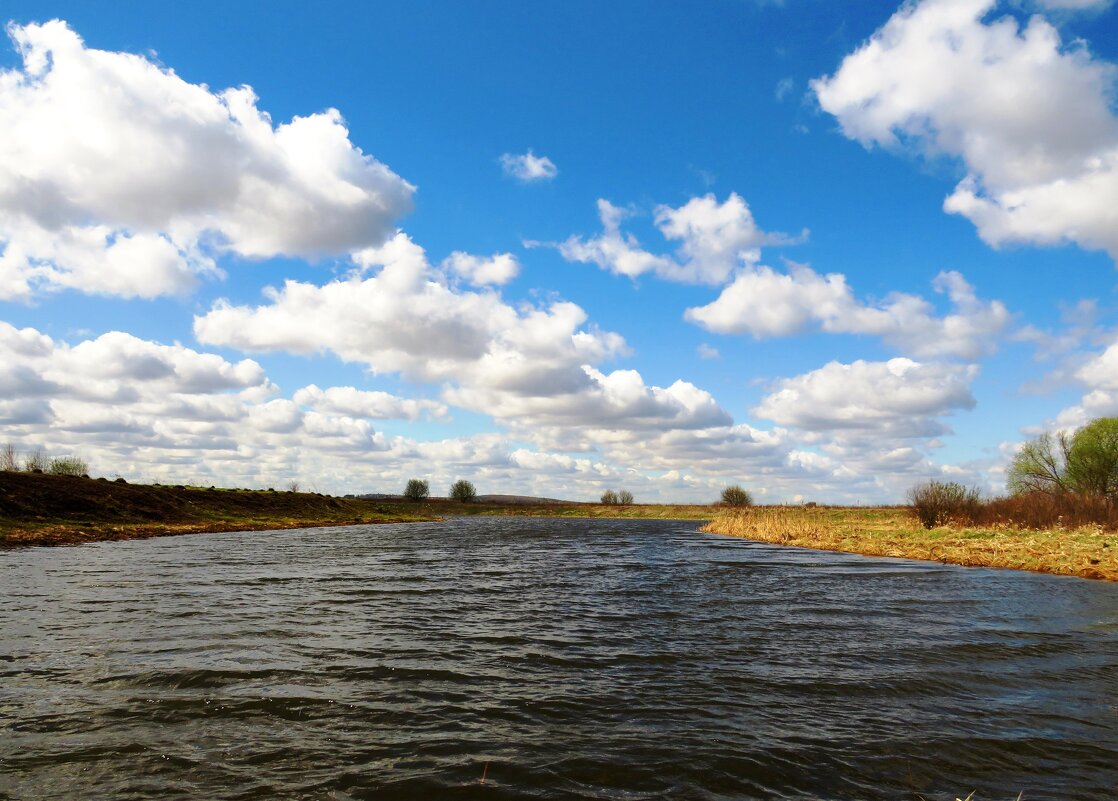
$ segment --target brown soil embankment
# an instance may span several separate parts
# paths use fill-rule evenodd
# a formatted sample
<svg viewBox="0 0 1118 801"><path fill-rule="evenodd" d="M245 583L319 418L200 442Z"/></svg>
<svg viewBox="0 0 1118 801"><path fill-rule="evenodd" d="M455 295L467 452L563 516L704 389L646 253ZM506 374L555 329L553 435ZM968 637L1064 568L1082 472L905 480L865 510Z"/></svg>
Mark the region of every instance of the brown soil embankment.
<svg viewBox="0 0 1118 801"><path fill-rule="evenodd" d="M99 540L128 539L197 532L270 529L431 519L419 510L409 510L369 500L342 498L310 493L131 484L107 480L30 473L0 472L0 546L74 544Z"/></svg>

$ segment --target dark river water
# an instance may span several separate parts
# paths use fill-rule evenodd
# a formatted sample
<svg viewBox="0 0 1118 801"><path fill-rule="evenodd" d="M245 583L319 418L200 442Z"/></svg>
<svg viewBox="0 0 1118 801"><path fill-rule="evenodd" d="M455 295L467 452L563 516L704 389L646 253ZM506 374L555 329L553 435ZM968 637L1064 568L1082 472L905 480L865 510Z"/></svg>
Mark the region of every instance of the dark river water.
<svg viewBox="0 0 1118 801"><path fill-rule="evenodd" d="M1118 584L787 549L697 533L697 523L480 518L425 524L204 535L0 553L0 797L14 799L578 799L947 799L975 794L976 801L1118 799Z"/></svg>

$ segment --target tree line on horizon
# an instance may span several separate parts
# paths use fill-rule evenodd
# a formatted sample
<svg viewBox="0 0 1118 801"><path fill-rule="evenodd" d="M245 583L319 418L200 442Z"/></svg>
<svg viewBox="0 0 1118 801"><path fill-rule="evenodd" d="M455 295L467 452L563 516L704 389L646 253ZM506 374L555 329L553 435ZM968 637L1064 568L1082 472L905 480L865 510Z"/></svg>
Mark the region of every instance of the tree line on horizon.
<svg viewBox="0 0 1118 801"><path fill-rule="evenodd" d="M721 491L720 499L713 505L738 508L753 506L753 495L748 491L737 484L728 486ZM402 497L413 502L420 502L430 498L430 482L425 479L412 478L407 481ZM474 484L468 480L460 479L452 484L447 496L450 500L465 503L476 501L477 493ZM633 493L625 489L618 490L608 489L600 497L600 504L612 506L628 506L636 503Z"/></svg>

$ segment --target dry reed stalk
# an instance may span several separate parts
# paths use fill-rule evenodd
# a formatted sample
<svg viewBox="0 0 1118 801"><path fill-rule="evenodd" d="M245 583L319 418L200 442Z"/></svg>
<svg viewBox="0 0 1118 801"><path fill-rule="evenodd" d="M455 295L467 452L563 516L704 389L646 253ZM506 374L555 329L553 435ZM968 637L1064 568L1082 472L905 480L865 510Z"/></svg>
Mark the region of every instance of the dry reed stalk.
<svg viewBox="0 0 1118 801"><path fill-rule="evenodd" d="M927 530L917 524L903 509L853 509L781 507L757 507L719 515L704 531L785 545L879 556L918 559L971 566L1000 567L1118 581L1118 535L1099 526L1042 530L1021 530L1002 524L979 527L943 527Z"/></svg>

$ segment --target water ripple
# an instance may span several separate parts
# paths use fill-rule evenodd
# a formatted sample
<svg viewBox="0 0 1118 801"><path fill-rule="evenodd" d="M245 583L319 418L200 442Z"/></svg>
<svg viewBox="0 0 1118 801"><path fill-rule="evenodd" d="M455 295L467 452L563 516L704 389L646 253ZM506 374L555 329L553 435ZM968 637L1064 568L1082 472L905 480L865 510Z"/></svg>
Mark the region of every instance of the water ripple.
<svg viewBox="0 0 1118 801"><path fill-rule="evenodd" d="M581 799L952 799L977 789L980 799L1113 800L1118 760L1118 584L808 551L698 534L694 525L665 521L570 521L508 518L454 520L442 523L197 536L0 553L0 799Z"/></svg>

